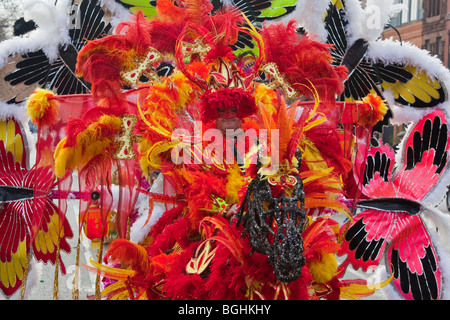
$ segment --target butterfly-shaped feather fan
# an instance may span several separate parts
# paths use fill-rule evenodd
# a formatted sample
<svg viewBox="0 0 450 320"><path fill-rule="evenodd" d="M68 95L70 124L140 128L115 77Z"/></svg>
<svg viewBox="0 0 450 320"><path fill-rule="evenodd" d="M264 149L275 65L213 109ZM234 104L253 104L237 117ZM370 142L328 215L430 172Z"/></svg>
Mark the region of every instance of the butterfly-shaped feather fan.
<svg viewBox="0 0 450 320"><path fill-rule="evenodd" d="M391 171L394 161L394 152L385 146L381 147L371 148L365 161L358 160L355 165L357 172L364 172L363 177L356 177L362 185L362 192L370 199L359 201L358 206L366 210L356 215L349 226L340 254L348 254L346 262L352 264L356 268L361 267L365 270L377 266L386 248L388 249L388 261L385 266L393 273L393 282L402 295L407 299L439 299L442 283L438 257L434 248L429 234L421 218L422 207L421 201L432 192L435 186L443 176L448 164L448 152L450 145L447 122L444 113L437 108L419 121L409 130L402 150L403 156L399 164Z"/></svg>
<svg viewBox="0 0 450 320"><path fill-rule="evenodd" d="M43 50L31 51L18 55L10 56L7 63L0 71L0 96L3 101L11 103L20 103L30 96L36 87L48 89L60 95L90 93L90 84L75 75L75 66L78 53L88 40L92 40L103 36L109 33L111 29L111 24L107 22L107 18L104 11L97 0L72 0L68 8L69 13L68 22L68 32L70 43L60 45L58 49L58 58L53 61L45 54ZM46 39L41 39L44 44Z"/></svg>
<svg viewBox="0 0 450 320"><path fill-rule="evenodd" d="M349 29L354 30L358 22L353 15L347 13L356 8L347 8L347 6L361 5L354 1L332 0L325 15L324 22L327 35L327 42L334 45L332 52L335 65L345 65L349 70L349 75L345 83L345 90L339 99L346 101L360 100L370 93L375 93L384 98L386 92L393 96L393 103L403 106L410 106L414 108L422 108L435 107L447 100L447 92L443 78L436 77L436 72L427 71L423 66L437 63L434 59L421 49L396 43L391 40L382 40L370 41L364 38L363 34L359 35L351 34L355 40L349 38ZM389 125L389 119L393 117L392 104L384 119L375 125L374 130L382 132L382 125ZM397 59L392 59L393 54ZM416 53L411 54L411 50Z"/></svg>
<svg viewBox="0 0 450 320"><path fill-rule="evenodd" d="M33 167L30 171L26 163L28 148L20 123L13 118L8 118L0 121L0 288L7 297L16 292L20 287L24 279L27 266L27 258L31 251L32 245L35 258L39 261L56 263L58 241L62 251L71 252L67 239L72 237L72 231L67 220L62 221L63 216L57 207L48 196L54 180L54 176L50 166ZM62 272L65 273L64 265L60 259Z"/></svg>

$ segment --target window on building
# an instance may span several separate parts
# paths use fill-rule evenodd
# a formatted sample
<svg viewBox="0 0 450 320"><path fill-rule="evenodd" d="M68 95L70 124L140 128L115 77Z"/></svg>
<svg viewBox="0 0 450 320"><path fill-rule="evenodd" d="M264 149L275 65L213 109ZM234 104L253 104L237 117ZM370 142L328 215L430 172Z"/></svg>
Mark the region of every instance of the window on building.
<svg viewBox="0 0 450 320"><path fill-rule="evenodd" d="M400 26L398 25L404 24L415 21L423 19L423 0L395 0L393 4L404 4L406 8L400 12L394 17L390 20L390 24L395 27Z"/></svg>
<svg viewBox="0 0 450 320"><path fill-rule="evenodd" d="M411 0L402 0L398 2L401 3L403 3L405 5L406 9L401 11L401 23L404 24L409 22L410 18Z"/></svg>
<svg viewBox="0 0 450 320"><path fill-rule="evenodd" d="M404 14L404 10L403 10L397 14L390 19L390 24L394 27L396 27L402 24L402 17ZM394 2L394 4L398 4L402 3L402 0L396 0ZM406 0L403 0L404 1Z"/></svg>
<svg viewBox="0 0 450 320"><path fill-rule="evenodd" d="M401 15L402 13L401 12L396 15L396 16L391 18L389 23L394 27L399 27L397 26L401 25Z"/></svg>
<svg viewBox="0 0 450 320"><path fill-rule="evenodd" d="M429 3L428 17L431 17L436 16L440 14L440 0L430 0Z"/></svg>
<svg viewBox="0 0 450 320"><path fill-rule="evenodd" d="M409 20L412 21L421 20L423 17L423 0L409 0L408 6L409 10ZM402 2L405 3L405 2L406 1Z"/></svg>
<svg viewBox="0 0 450 320"><path fill-rule="evenodd" d="M423 0L419 0L418 3L418 20L422 20L423 18Z"/></svg>
<svg viewBox="0 0 450 320"><path fill-rule="evenodd" d="M437 37L436 40L436 54L442 61L443 59L443 42L441 37Z"/></svg>
<svg viewBox="0 0 450 320"><path fill-rule="evenodd" d="M436 56L440 59L443 60L444 54L444 43L441 37L436 37L435 41L431 42L430 39L425 40L424 44L423 49L428 50L432 56Z"/></svg>
<svg viewBox="0 0 450 320"><path fill-rule="evenodd" d="M423 47L424 50L430 51L431 47L430 49L430 41L431 40L427 39L424 44Z"/></svg>
<svg viewBox="0 0 450 320"><path fill-rule="evenodd" d="M410 0L409 3L409 19L410 21L414 21L417 20L418 16L418 0Z"/></svg>
<svg viewBox="0 0 450 320"><path fill-rule="evenodd" d="M436 42L432 43L430 45L430 50L429 50L431 55L434 56L436 55Z"/></svg>

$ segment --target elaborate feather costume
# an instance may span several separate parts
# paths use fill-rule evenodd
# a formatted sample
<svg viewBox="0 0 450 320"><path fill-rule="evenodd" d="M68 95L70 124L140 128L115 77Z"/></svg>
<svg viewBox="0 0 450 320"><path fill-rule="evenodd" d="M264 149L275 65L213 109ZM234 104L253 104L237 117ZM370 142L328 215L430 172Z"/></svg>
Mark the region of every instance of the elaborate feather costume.
<svg viewBox="0 0 450 320"><path fill-rule="evenodd" d="M79 6L85 14L79 17L82 28L74 27L61 42L67 46L47 46L37 53L35 45L16 63L17 71L4 70L2 80L14 87L29 73L31 79L7 100L14 103L33 92L26 104L30 117L38 125L37 168L28 170L13 157L11 146L0 150L4 165L0 170L5 197L22 195L12 189L34 190L33 197L10 201L1 212L29 218L29 210L18 212L14 201L31 202L39 209L31 219L17 222L20 230L34 227L37 235L4 233L15 241L1 244L0 286L8 295L19 287L25 265L23 258L35 236L35 257L53 261L60 255L46 256L43 251L54 252L48 237L43 236L61 214L48 196L42 205L36 198L58 184L59 197L72 186L71 172L77 171L79 188L98 191L81 199L79 231L99 227L95 235L102 242L106 236L103 229L116 199L118 239L109 244L107 253L87 268L110 281L95 298L121 299L357 299L371 295L376 290L363 279L343 278L348 265L365 269L378 264L385 250L392 267L377 288L393 284L406 299L439 299L442 295L444 272L432 234L425 230L424 209L439 197L438 188L448 176L447 91L449 75L419 49L376 39L374 31L361 34L357 27L365 13L357 0L317 1L313 10L307 1L231 1L231 7L219 1L195 0L157 0L137 10L137 3L130 1L104 1L116 15L125 6L136 13L131 20L120 21L112 35L100 3L83 0ZM373 129L379 130L392 119L401 122L406 110L432 108L416 112L399 160L384 146L369 146ZM34 83L40 79L29 65L36 53L57 75L45 79L43 89L35 89ZM18 186L16 178L41 175L51 177L48 181L23 179L25 184ZM89 30L91 16L99 30L81 39L79 30ZM63 250L70 231L63 225L59 243ZM101 221L94 225L86 224L93 210ZM298 20L266 22L289 14ZM418 186L423 174L428 178L427 184ZM9 50L8 56L26 52ZM342 264L336 257L348 254ZM7 232L11 223L0 225ZM356 208L366 210L353 216ZM158 176L152 187L146 185ZM74 51L78 60L69 59ZM413 55L424 55L422 62ZM400 167L391 172L394 162ZM389 47L389 55L380 52Z"/></svg>
<svg viewBox="0 0 450 320"><path fill-rule="evenodd" d="M102 292L108 298L237 299L301 299L355 297L373 292L368 288L355 295L355 288L362 285L360 281L340 281L335 254L340 247L337 223L329 218L330 209L349 215L349 209L337 199L343 188L339 176L350 171L349 159L345 159L336 125L338 117L332 112L333 117L329 122L323 112L329 112L335 94L343 91L342 79L347 69L331 67L331 56L326 46L295 33L295 25L267 27L259 34L254 30L232 25L218 33L211 35L209 30L190 16L189 24L179 36L175 50L176 66L172 75L145 88L147 96L139 102L142 136L140 147L143 173L158 169L174 190L167 194L148 193L152 201L172 205L152 226L143 246L124 240L112 242L103 260L107 263L121 263L129 268L119 269L93 263L98 272L109 278L117 280ZM217 157L217 150L235 142L225 139L210 153L205 153L205 134L215 128L219 119L240 119L243 131L263 129L269 132L269 141L256 134L256 144L247 143L240 169L237 164L236 152L232 163ZM249 64L234 59L230 46L234 40L226 30L242 30L254 38L264 51ZM255 226L255 206L270 211L271 204L264 205L256 194L262 192L274 200L280 197L283 204L273 203L284 214L272 213L263 226ZM300 53L284 63L274 58L281 56L273 39L279 39L280 33L289 35L288 51ZM382 103L373 104L361 102L351 105L370 118L378 112L383 116ZM232 203L241 203L237 225L222 216ZM284 95L292 100L301 97L315 97L312 103L286 105ZM267 85L253 81L263 63L261 70L271 76ZM362 117L346 118L347 123L370 127L374 121L363 121ZM330 150L321 140L325 135L335 142ZM288 94L292 82L296 86L295 95ZM201 120L204 126L199 132L194 125ZM287 248L270 248L279 242ZM176 163L173 153L184 161ZM221 20L213 15L211 21ZM253 122L244 119L253 116ZM239 236L248 233L249 238ZM269 154L280 157L272 159ZM305 61L305 52L310 53Z"/></svg>

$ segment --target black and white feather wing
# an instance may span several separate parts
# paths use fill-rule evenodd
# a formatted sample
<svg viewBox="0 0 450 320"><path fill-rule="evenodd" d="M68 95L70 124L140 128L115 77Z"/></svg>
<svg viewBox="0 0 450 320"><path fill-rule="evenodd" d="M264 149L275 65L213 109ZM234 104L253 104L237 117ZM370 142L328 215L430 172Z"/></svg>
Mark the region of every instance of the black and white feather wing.
<svg viewBox="0 0 450 320"><path fill-rule="evenodd" d="M79 50L89 41L103 36L111 32L111 25L106 17L105 12L97 0L84 0L80 1L73 0L68 8L69 14L67 23L70 42L58 45L57 59L50 59L43 49L10 56L6 64L0 71L0 90L1 100L11 103L19 103L23 101L38 87L51 90L58 94L78 94L90 92L89 84L75 75L76 60ZM41 40L45 42L46 38Z"/></svg>

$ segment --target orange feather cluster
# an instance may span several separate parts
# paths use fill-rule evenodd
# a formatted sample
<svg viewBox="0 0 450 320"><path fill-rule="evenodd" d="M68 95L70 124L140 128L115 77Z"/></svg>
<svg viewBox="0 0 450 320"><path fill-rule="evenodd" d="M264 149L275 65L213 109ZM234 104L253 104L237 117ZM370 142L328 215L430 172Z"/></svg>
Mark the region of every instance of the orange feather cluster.
<svg viewBox="0 0 450 320"><path fill-rule="evenodd" d="M374 94L369 94L360 101L354 102L350 102L343 104L337 104L337 110L339 111L340 119L341 123L346 124L356 124L367 128L371 128L377 123L382 120L388 109L387 105L385 103L382 98Z"/></svg>
<svg viewBox="0 0 450 320"><path fill-rule="evenodd" d="M32 122L38 125L38 127L46 126L50 126L55 123L58 119L59 115L59 102L55 99L53 99L54 95L51 91L46 90L42 89L36 89L33 93L28 99L26 104L27 112L30 115Z"/></svg>

